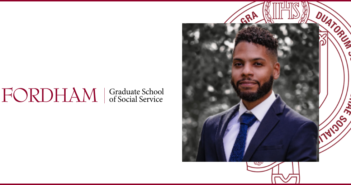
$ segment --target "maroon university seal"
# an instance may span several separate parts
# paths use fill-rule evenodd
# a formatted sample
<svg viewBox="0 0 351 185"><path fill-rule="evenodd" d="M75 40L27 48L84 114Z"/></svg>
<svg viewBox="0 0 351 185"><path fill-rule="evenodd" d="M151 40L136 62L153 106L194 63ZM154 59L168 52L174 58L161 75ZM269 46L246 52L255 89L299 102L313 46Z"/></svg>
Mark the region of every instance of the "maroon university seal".
<svg viewBox="0 0 351 185"><path fill-rule="evenodd" d="M351 26L345 19L331 8L319 2L295 1L268 1L264 2L253 2L248 4L240 9L228 18L224 23L314 23L319 24L319 152L322 153L330 149L343 139L349 132L351 128L351 99L349 89L349 68L348 64L351 60ZM272 183L284 183L289 182L300 183L299 162L288 163L266 162L255 163L247 163L247 171L258 172L272 170ZM279 165L291 165L291 170L288 177L282 176L279 170ZM328 65L332 59L334 65Z"/></svg>

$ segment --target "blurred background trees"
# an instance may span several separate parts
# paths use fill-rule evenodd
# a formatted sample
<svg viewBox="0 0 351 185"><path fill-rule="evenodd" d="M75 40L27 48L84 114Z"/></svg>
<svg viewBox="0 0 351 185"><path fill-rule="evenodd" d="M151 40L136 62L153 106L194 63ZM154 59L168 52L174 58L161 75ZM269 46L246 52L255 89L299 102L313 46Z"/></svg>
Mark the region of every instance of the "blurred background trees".
<svg viewBox="0 0 351 185"><path fill-rule="evenodd" d="M240 100L230 85L232 60L231 60L234 47L234 39L239 30L252 24L183 24L182 31L182 60L183 82L182 86L183 90L183 116L182 120L183 124L182 133L183 151L183 161L195 161L200 137L203 124L207 117L223 111L237 104ZM281 65L281 74L279 79L274 82L273 89L275 93L279 94L286 103L295 110L315 122L318 126L319 122L318 118L319 110L319 28L317 24L255 24L257 26L266 28L278 38L279 47L278 50L278 60Z"/></svg>

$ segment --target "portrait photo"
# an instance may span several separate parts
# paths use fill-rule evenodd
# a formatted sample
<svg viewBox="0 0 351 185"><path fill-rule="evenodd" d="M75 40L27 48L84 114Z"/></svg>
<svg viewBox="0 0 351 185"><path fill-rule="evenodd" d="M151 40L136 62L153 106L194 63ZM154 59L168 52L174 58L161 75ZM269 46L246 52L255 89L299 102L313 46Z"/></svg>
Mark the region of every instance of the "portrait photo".
<svg viewBox="0 0 351 185"><path fill-rule="evenodd" d="M182 31L182 162L189 162L194 161L203 162L289 161L310 162L319 161L318 140L319 112L319 72L319 24L225 24L221 23L215 24L206 23L204 24L182 24Z"/></svg>

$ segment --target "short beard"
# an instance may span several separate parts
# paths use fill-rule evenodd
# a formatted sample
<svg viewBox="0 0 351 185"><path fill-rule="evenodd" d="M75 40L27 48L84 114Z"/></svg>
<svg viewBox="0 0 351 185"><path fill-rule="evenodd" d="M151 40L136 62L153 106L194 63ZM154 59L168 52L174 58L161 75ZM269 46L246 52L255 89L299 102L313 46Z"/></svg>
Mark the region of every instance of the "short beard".
<svg viewBox="0 0 351 185"><path fill-rule="evenodd" d="M250 79L243 79L238 81L236 85L234 84L233 80L231 80L231 84L234 89L239 97L244 100L250 102L256 101L257 100L261 98L265 95L272 89L273 83L273 76L271 76L269 80L270 81L265 82L261 87L261 84L259 82L254 80L258 85L259 86L257 91L252 93L245 93L240 91L238 87L240 81L245 80L252 80Z"/></svg>

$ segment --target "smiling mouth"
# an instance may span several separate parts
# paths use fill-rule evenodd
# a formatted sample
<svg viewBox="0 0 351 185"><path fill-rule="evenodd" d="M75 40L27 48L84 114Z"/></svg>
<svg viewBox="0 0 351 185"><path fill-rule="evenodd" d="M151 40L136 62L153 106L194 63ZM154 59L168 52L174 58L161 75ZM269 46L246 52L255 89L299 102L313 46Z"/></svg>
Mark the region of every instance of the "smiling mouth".
<svg viewBox="0 0 351 185"><path fill-rule="evenodd" d="M239 86L246 87L250 87L255 86L258 84L256 82L252 81L243 81L239 83Z"/></svg>

